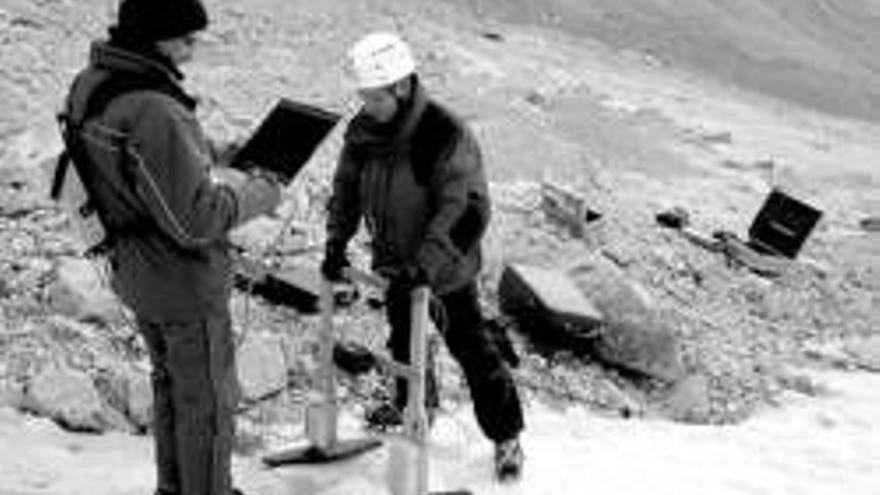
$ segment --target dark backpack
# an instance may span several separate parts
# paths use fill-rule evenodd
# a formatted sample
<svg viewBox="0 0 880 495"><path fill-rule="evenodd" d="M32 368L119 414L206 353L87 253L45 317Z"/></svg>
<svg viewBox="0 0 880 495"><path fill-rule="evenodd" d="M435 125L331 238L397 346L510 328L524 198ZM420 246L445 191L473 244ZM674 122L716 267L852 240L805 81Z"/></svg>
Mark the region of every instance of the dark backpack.
<svg viewBox="0 0 880 495"><path fill-rule="evenodd" d="M109 72L107 76L97 84L88 97L81 115L75 117L71 115L69 106L57 116L60 131L65 148L58 158L49 196L54 200L60 200L69 168L73 166L86 193L86 202L76 207L76 213L85 220L95 215L103 229L103 238L87 248L86 255L101 255L106 253L120 237L134 235L147 229L155 228L155 223L146 213L139 215L137 221L122 221L117 212L112 211L99 199L112 196L120 204L133 211L140 210L135 184L137 172L133 163L128 135L117 133L106 137L106 144L118 158L117 164L126 187L121 188L109 180L89 159L85 144L85 126L92 119L102 114L112 101L123 94L144 90L158 91L171 96L189 107L195 102L174 85L157 77L150 77L141 73L119 72ZM75 80L71 88L72 93L79 82Z"/></svg>

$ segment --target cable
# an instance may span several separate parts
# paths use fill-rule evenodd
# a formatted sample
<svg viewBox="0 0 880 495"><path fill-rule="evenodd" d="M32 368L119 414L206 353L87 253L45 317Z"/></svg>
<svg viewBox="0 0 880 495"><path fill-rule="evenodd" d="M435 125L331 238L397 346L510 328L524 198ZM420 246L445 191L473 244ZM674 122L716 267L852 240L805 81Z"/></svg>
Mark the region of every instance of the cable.
<svg viewBox="0 0 880 495"><path fill-rule="evenodd" d="M122 149L134 159L138 169L145 180L149 190L161 210L163 215L172 228L176 231L176 235L171 236L186 247L196 246L200 247L217 241L209 238L192 236L184 227L167 203L145 161L132 144L128 143ZM247 282L245 291L244 314L241 333L235 343L235 347L239 348L247 338L252 320L251 307L253 290L256 282L254 278L250 278ZM292 212L287 218L283 219L281 228L270 242L256 252L253 256L258 260L263 258L268 252L275 251L283 240L283 236L290 227L295 219L295 212ZM92 135L83 131L83 137L108 151L117 152L121 149L117 146L112 146ZM124 135L115 130L95 123L96 130L124 139ZM233 252L232 256L236 257L237 253Z"/></svg>
<svg viewBox="0 0 880 495"><path fill-rule="evenodd" d="M248 279L246 286L244 300L244 313L241 333L235 344L238 349L244 342L250 330L251 318L251 304L253 297L253 292L256 282L255 278L253 277ZM292 212L282 223L282 228L277 232L272 240L261 249L257 250L255 254L258 259L262 259L266 254L277 249L283 239L283 235L288 231L295 218Z"/></svg>

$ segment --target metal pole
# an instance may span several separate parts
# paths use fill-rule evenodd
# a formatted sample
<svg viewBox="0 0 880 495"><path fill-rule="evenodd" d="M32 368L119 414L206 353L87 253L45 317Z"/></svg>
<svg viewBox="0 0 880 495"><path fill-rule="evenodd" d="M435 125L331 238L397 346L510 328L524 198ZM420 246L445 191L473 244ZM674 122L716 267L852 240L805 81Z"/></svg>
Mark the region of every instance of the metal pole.
<svg viewBox="0 0 880 495"><path fill-rule="evenodd" d="M408 383L408 401L405 418L408 433L412 436L416 446L416 457L415 461L416 479L415 495L426 495L428 491L428 427L427 414L425 406L426 389L427 337L430 323L428 309L430 290L426 287L419 287L412 292L410 356L415 378Z"/></svg>
<svg viewBox="0 0 880 495"><path fill-rule="evenodd" d="M315 388L306 407L305 428L306 436L310 443L307 447L290 449L265 456L262 461L271 467L297 463L321 463L344 459L380 447L383 443L378 439L369 438L353 439L340 439L338 435L338 415L339 409L336 379L337 373L333 357L333 351L336 340L336 330L333 325L334 299L333 286L331 282L323 279L319 301L321 312L318 357L318 367Z"/></svg>
<svg viewBox="0 0 880 495"><path fill-rule="evenodd" d="M334 306L332 283L323 279L321 286L321 291L319 304L321 311L321 323L319 339L318 360L319 367L317 381L316 400L308 406L306 414L306 434L313 445L320 449L329 449L336 444L337 436L336 383L336 374L333 359L333 348L335 340L335 330L332 322Z"/></svg>

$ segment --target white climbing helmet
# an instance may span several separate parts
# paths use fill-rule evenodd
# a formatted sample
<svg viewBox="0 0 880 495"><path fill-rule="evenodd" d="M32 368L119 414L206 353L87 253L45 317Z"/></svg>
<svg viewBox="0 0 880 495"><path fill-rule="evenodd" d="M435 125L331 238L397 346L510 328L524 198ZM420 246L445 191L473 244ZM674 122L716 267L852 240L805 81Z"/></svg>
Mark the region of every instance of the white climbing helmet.
<svg viewBox="0 0 880 495"><path fill-rule="evenodd" d="M358 88L369 89L384 87L392 84L415 72L416 64L411 49L398 35L387 32L377 32L366 35L353 46L349 52L352 67Z"/></svg>

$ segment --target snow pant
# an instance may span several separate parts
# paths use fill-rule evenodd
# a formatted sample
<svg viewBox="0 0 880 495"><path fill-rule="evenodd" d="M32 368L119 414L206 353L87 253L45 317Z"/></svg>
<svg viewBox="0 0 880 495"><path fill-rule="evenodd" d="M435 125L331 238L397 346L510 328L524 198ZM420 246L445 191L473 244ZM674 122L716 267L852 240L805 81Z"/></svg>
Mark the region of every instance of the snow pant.
<svg viewBox="0 0 880 495"><path fill-rule="evenodd" d="M431 311L432 320L441 331L449 351L461 367L468 385L478 423L485 435L494 442L500 442L516 437L524 427L523 414L519 397L510 372L500 352L488 333L479 307L478 290L473 281L463 288L438 297L439 311ZM408 363L410 355L410 327L411 295L409 291L399 289L392 285L386 296L386 313L391 329L388 346L395 360ZM434 376L428 376L426 385L427 407L437 406L438 401ZM402 409L407 400L406 381L398 378L396 385L395 404Z"/></svg>
<svg viewBox="0 0 880 495"><path fill-rule="evenodd" d="M156 322L138 318L139 330L146 342L152 364L152 383L154 399L154 416L153 420L158 493L173 495L231 495L231 452L234 424L234 409L238 396L238 385L235 368L235 352L229 313L186 322Z"/></svg>

